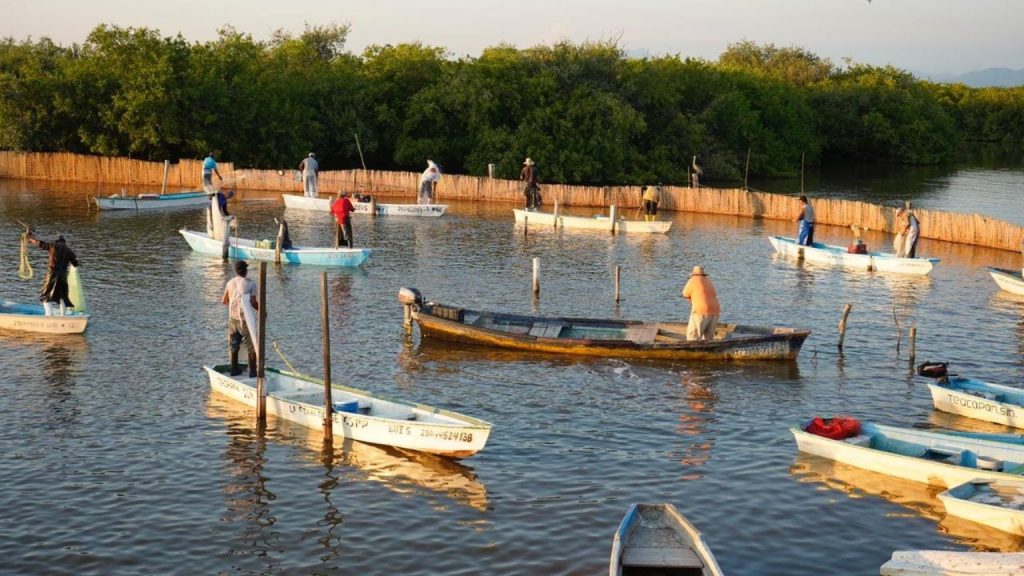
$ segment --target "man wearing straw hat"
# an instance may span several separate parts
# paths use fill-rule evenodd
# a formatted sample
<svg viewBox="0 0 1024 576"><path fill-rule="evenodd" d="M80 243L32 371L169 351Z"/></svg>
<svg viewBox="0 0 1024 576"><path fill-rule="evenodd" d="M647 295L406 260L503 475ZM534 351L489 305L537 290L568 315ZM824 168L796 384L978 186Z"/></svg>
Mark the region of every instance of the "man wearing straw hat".
<svg viewBox="0 0 1024 576"><path fill-rule="evenodd" d="M692 270L691 276L682 291L682 296L691 301L691 310L687 330L687 340L709 340L714 339L715 331L719 320L720 306L715 288L701 266L697 265Z"/></svg>
<svg viewBox="0 0 1024 576"><path fill-rule="evenodd" d="M535 210L541 203L539 192L539 174L534 162L531 158L527 157L524 162L521 172L520 178L523 183L523 191L525 198L526 206L526 210Z"/></svg>

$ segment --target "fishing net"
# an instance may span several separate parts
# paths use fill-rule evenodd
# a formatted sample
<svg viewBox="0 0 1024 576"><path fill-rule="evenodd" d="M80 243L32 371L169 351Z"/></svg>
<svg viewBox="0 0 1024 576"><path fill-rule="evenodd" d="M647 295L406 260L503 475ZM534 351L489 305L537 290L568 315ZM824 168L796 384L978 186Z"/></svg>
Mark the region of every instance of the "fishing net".
<svg viewBox="0 0 1024 576"><path fill-rule="evenodd" d="M34 275L28 256L28 232L22 233L20 249L20 259L18 277L24 280L31 279Z"/></svg>
<svg viewBox="0 0 1024 576"><path fill-rule="evenodd" d="M88 311L79 273L77 267L73 265L69 265L68 272L68 298L72 303L75 310L84 313Z"/></svg>

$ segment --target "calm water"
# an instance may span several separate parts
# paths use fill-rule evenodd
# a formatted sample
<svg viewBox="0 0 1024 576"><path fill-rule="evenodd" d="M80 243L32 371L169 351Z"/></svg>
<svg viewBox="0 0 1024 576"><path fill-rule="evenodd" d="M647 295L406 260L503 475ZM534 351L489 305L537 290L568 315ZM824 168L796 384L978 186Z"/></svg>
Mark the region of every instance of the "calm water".
<svg viewBox="0 0 1024 576"><path fill-rule="evenodd" d="M788 426L809 416L846 413L891 424L994 428L932 411L927 387L907 368L906 328L918 325L918 360L948 360L961 372L1002 383L1019 383L1024 365L1024 300L999 293L983 267L1021 265L1018 254L923 241L919 250L943 261L929 278L842 272L775 258L765 236L793 233L791 223L680 214L666 237L642 238L516 230L507 205L454 204L442 220L356 219L357 243L375 248L373 259L361 269L329 272L335 380L459 411L494 423L492 439L478 456L457 462L352 443L323 455L317 435L271 420L265 437L256 434L253 414L210 393L201 365L225 361L225 309L218 302L231 265L191 253L176 229L204 226L202 211L147 215L99 213L87 209L87 198L102 188L0 180L0 221L30 220L44 237L62 231L78 254L94 318L85 337L46 338L0 334L0 511L0 572L15 574L599 574L606 570L612 534L629 502L671 501L702 529L725 572L736 575L813 575L824 566L841 566L845 574L875 574L894 549L1024 550L1024 540L945 516L933 489L797 455ZM400 286L416 286L430 299L483 309L648 319L685 318L688 309L678 292L694 264L704 264L718 288L727 321L812 328L798 363L753 365L657 363L516 354L435 344L405 335L395 294ZM268 289L269 335L298 370L317 373L320 367L319 267L269 268ZM32 255L38 278L17 280L18 228L5 223L0 230L0 295L32 302L45 264L40 250ZM1022 174L985 169L950 174L952 184L916 194L916 204L970 205L980 200L956 192ZM285 211L276 195L248 193L233 205L245 236L272 237L272 217ZM297 243L325 244L331 235L325 214L287 213ZM837 322L844 303L853 303L844 357L836 354ZM531 258L541 257L542 297L534 302L530 290ZM622 303L612 302L612 268L623 266ZM819 239L849 242L847 229L822 227ZM1024 217L1018 203L1002 206L1007 217ZM894 311L905 333L899 355ZM877 233L865 239L876 246L890 239Z"/></svg>

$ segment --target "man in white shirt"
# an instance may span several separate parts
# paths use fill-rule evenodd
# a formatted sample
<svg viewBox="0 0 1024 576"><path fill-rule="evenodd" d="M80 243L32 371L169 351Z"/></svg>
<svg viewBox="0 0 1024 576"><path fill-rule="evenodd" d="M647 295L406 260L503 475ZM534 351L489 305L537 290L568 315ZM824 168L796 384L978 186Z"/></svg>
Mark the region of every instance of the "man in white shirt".
<svg viewBox="0 0 1024 576"><path fill-rule="evenodd" d="M420 187L418 197L418 204L433 204L437 184L441 176L439 167L433 161L428 159L427 161L428 165L427 169L422 173L420 181Z"/></svg>
<svg viewBox="0 0 1024 576"><path fill-rule="evenodd" d="M222 298L222 304L229 306L228 336L229 346L230 375L235 376L239 375L243 372L238 363L238 356L240 345L244 342L248 355L248 361L249 377L257 377L257 362L256 353L249 327L246 322L245 306L250 306L254 310L258 309L257 291L256 284L251 280L247 278L247 263L241 259L235 262L236 277L227 282Z"/></svg>
<svg viewBox="0 0 1024 576"><path fill-rule="evenodd" d="M302 173L302 180L304 184L304 195L307 197L316 198L318 195L318 164L314 153L310 152L307 158L303 159L299 166Z"/></svg>

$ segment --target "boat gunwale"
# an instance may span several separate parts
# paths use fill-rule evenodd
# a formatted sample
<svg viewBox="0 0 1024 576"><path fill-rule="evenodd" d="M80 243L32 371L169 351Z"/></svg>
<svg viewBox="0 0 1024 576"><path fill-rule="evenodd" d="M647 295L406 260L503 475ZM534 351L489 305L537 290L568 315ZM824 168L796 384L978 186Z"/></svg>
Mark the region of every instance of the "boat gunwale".
<svg viewBox="0 0 1024 576"><path fill-rule="evenodd" d="M797 239L790 237L770 235L770 239L779 241L786 245L791 245L801 249L805 249L809 248L831 254L837 254L847 257L870 258L881 259L887 261L900 261L935 264L941 261L941 258L929 257L899 257L892 253L885 252L871 251L865 254L851 253L847 251L845 247L838 245L834 245L823 242L815 242L810 245L801 245L797 244Z"/></svg>
<svg viewBox="0 0 1024 576"><path fill-rule="evenodd" d="M294 246L290 248L281 249L282 254L312 255L327 254L341 254L348 255L365 254L369 256L372 252L372 248L335 248ZM238 240L238 244L231 242L230 247L237 250L249 250L265 252L272 254L276 252L276 248L256 248L254 239L231 237ZM220 241L204 233L183 228L178 231L187 238L186 234L190 234L205 242L216 242L220 246Z"/></svg>

